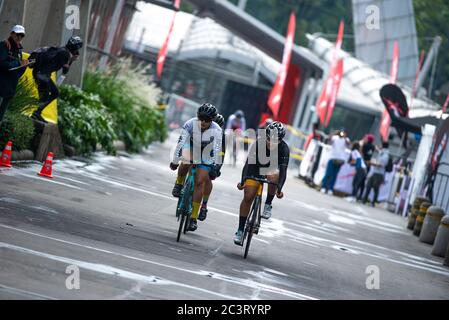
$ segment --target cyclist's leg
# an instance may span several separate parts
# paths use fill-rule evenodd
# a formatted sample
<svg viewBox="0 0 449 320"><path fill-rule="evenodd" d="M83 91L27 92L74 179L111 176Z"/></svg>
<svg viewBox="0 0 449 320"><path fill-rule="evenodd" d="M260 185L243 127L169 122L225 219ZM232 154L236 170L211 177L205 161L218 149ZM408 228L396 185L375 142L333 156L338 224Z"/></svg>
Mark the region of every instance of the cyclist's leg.
<svg viewBox="0 0 449 320"><path fill-rule="evenodd" d="M203 196L204 186L207 181L210 180L209 175L209 171L202 166L198 166L196 171L194 191L193 195L192 206L192 213L190 226L189 230L193 231L196 230L197 224L197 220L199 216L199 213Z"/></svg>
<svg viewBox="0 0 449 320"><path fill-rule="evenodd" d="M191 157L191 151L189 147L186 147L182 149L182 157L183 161L180 165L178 169L177 177L174 188L173 187L172 195L175 197L179 197L182 189L184 185L187 175L191 167L190 161Z"/></svg>
<svg viewBox="0 0 449 320"><path fill-rule="evenodd" d="M270 184L268 187L267 197L262 215L263 218L268 219L271 217L272 205L272 203L276 193L276 186ZM277 184L279 180L279 171L266 175L268 181L272 182Z"/></svg>
<svg viewBox="0 0 449 320"><path fill-rule="evenodd" d="M251 180L246 180L245 184L244 193L244 197L241 203L240 207L239 222L239 226L235 236L234 243L237 244L241 244L243 240L243 236L244 230L249 212L250 214L251 207L257 194L259 186L258 182Z"/></svg>
<svg viewBox="0 0 449 320"><path fill-rule="evenodd" d="M203 195L199 218L200 221L204 221L206 219L207 215L207 207L210 195L211 195L213 188L213 184L211 180L209 179L204 185Z"/></svg>
<svg viewBox="0 0 449 320"><path fill-rule="evenodd" d="M244 197L242 201L240 206L239 223L238 229L235 235L234 242L235 244L239 245L243 242L243 238L244 230L251 207L257 194L258 188L259 186L257 182L251 180L247 180L245 184Z"/></svg>

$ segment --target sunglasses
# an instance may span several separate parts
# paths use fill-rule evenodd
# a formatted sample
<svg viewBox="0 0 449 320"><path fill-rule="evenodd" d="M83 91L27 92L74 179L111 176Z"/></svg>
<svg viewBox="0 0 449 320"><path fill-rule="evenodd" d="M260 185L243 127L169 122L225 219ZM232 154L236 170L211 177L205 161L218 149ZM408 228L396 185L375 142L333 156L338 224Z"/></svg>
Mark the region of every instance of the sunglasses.
<svg viewBox="0 0 449 320"><path fill-rule="evenodd" d="M18 37L24 38L25 36L25 34L19 33L15 35L19 36Z"/></svg>
<svg viewBox="0 0 449 320"><path fill-rule="evenodd" d="M200 118L198 119L202 122L210 123L213 121L211 119L205 118Z"/></svg>

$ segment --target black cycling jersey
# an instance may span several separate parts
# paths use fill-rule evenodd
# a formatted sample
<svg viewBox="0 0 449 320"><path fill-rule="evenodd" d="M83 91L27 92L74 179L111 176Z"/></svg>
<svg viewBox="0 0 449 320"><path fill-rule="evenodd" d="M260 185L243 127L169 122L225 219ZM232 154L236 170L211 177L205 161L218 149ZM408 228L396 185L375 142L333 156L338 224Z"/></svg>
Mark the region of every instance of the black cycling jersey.
<svg viewBox="0 0 449 320"><path fill-rule="evenodd" d="M266 176L262 174L261 169L268 168L273 164L269 161L272 152L277 152L277 168L279 172L278 192L281 192L287 177L287 171L289 163L290 154L290 150L288 145L285 141L281 141L275 150L269 150L265 138L258 138L250 147L245 165L243 169L241 183L244 184L244 180L248 177L258 177L262 178ZM263 146L262 150L258 149Z"/></svg>
<svg viewBox="0 0 449 320"><path fill-rule="evenodd" d="M375 150L375 146L374 145L370 143L367 143L363 145L362 149L362 153L364 161L369 162L367 161L371 161L373 155Z"/></svg>
<svg viewBox="0 0 449 320"><path fill-rule="evenodd" d="M33 69L35 73L38 73L50 75L51 73L59 71L61 69L63 70L63 74L67 74L69 70L71 63L71 55L68 49L64 47L51 47L49 48L43 48L36 50L36 64Z"/></svg>

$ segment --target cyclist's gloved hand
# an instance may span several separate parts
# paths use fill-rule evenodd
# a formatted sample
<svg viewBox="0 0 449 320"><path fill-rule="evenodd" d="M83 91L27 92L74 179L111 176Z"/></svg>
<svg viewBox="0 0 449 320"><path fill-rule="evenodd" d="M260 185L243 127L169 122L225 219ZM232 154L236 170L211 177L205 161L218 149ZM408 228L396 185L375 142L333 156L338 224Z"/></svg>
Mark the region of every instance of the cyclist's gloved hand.
<svg viewBox="0 0 449 320"><path fill-rule="evenodd" d="M178 169L179 165L179 164L170 163L170 168L172 171L176 171Z"/></svg>
<svg viewBox="0 0 449 320"><path fill-rule="evenodd" d="M214 180L218 177L217 172L215 169L213 169L209 172L209 176L211 180Z"/></svg>
<svg viewBox="0 0 449 320"><path fill-rule="evenodd" d="M276 196L278 199L282 199L284 197L284 193L282 191L278 190L277 189Z"/></svg>

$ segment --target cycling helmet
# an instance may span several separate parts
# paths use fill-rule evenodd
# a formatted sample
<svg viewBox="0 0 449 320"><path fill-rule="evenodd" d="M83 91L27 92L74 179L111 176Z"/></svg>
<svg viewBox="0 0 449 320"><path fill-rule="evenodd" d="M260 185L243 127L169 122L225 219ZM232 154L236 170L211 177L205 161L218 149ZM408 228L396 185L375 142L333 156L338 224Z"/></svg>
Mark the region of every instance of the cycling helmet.
<svg viewBox="0 0 449 320"><path fill-rule="evenodd" d="M218 114L214 120L220 127L224 127L225 121L224 117L220 114Z"/></svg>
<svg viewBox="0 0 449 320"><path fill-rule="evenodd" d="M70 52L75 53L78 51L83 47L83 43L82 39L78 36L72 36L68 41L66 47Z"/></svg>
<svg viewBox="0 0 449 320"><path fill-rule="evenodd" d="M239 110L235 112L235 116L238 118L243 118L245 115L243 111Z"/></svg>
<svg viewBox="0 0 449 320"><path fill-rule="evenodd" d="M270 140L270 138L278 136L277 137L278 141L282 141L286 134L286 131L282 123L278 122L274 122L267 126L266 131L267 139Z"/></svg>
<svg viewBox="0 0 449 320"><path fill-rule="evenodd" d="M198 110L197 115L198 119L203 120L207 120L211 121L216 118L218 114L217 110L215 106L209 103L204 103Z"/></svg>
<svg viewBox="0 0 449 320"><path fill-rule="evenodd" d="M275 121L271 118L269 118L265 120L265 124L267 127L273 123Z"/></svg>

